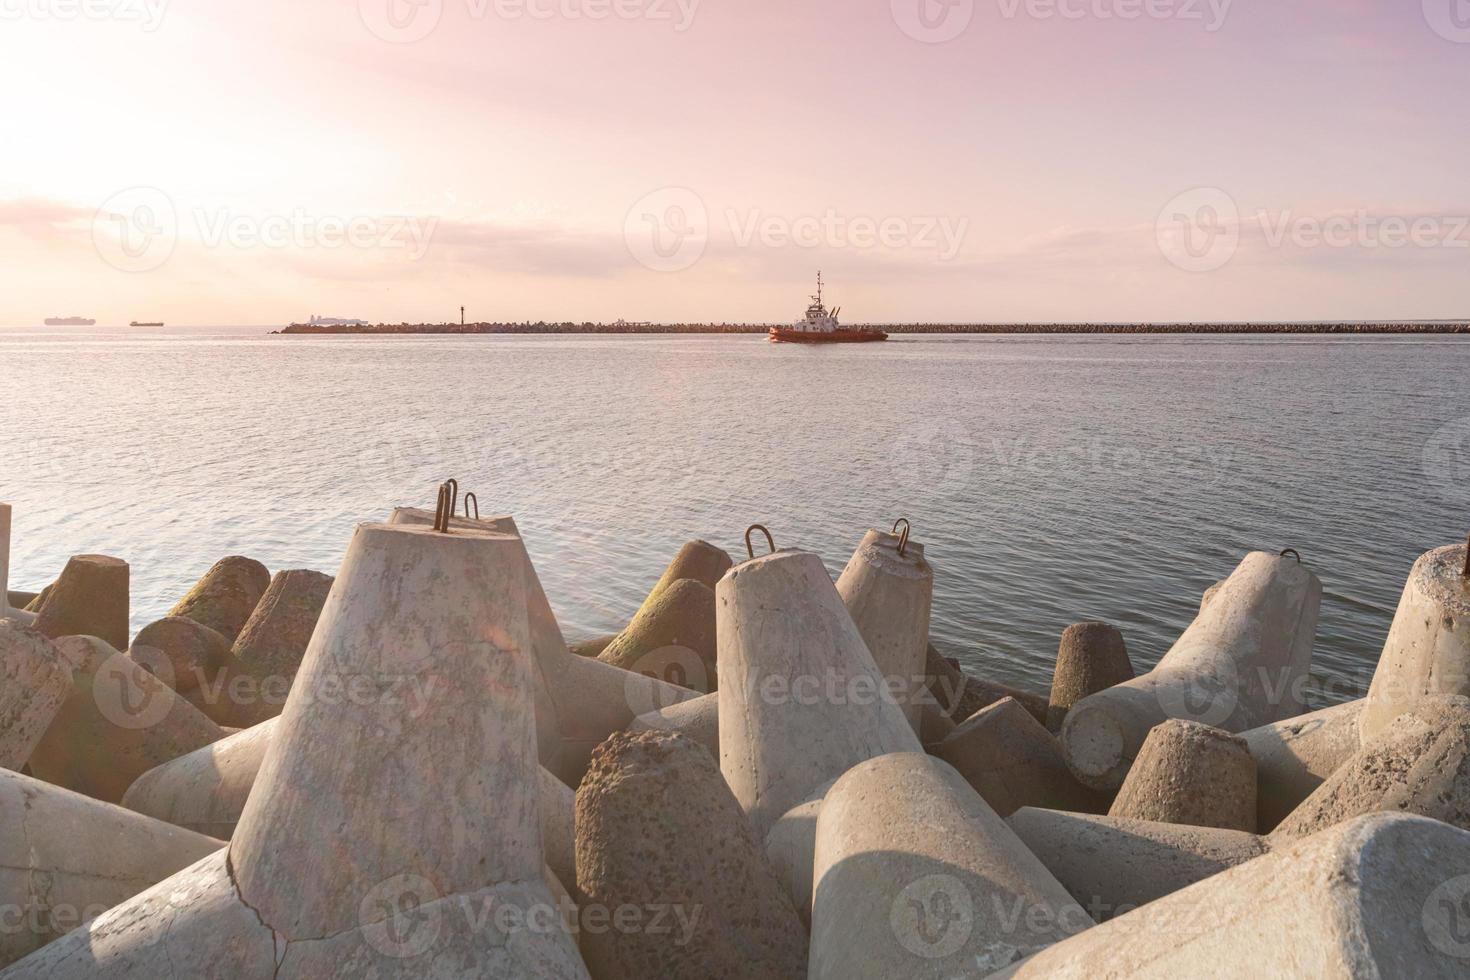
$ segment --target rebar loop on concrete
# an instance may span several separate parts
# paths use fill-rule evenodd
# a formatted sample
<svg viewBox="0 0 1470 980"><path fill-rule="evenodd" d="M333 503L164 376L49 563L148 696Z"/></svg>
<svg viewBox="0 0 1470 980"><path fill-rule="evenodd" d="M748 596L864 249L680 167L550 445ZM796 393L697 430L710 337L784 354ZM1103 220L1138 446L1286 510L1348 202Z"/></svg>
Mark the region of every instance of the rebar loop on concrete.
<svg viewBox="0 0 1470 980"><path fill-rule="evenodd" d="M911 530L910 522L905 518L900 517L893 525L892 533L899 534L899 524L903 525L903 528L897 549L897 553L900 557L904 557Z"/></svg>
<svg viewBox="0 0 1470 980"><path fill-rule="evenodd" d="M1290 556L1295 558L1298 564L1302 564L1302 559L1300 553L1291 548L1285 548L1280 553L1280 557L1285 557Z"/></svg>
<svg viewBox="0 0 1470 980"><path fill-rule="evenodd" d="M745 540L748 555L752 560L754 557L753 545L751 536L754 531L759 530L765 535L771 554L776 551L773 538L769 530L764 526L760 524L754 524L749 527L745 533Z"/></svg>
<svg viewBox="0 0 1470 980"><path fill-rule="evenodd" d="M450 533L449 523L454 513L454 504L450 484L453 480L440 485L437 496L435 517L433 527L434 531L441 533Z"/></svg>
<svg viewBox="0 0 1470 980"><path fill-rule="evenodd" d="M471 504L473 503L474 510L473 517L474 520L479 520L480 514L477 497L473 492L467 492L464 496L465 516L467 519L471 517Z"/></svg>

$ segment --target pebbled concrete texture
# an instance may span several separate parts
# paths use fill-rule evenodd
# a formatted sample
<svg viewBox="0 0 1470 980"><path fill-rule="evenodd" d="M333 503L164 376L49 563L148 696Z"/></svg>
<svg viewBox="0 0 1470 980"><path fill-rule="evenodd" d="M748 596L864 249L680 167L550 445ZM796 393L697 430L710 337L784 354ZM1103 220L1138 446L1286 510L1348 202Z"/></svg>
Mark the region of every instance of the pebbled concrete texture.
<svg viewBox="0 0 1470 980"><path fill-rule="evenodd" d="M50 586L41 600L34 625L37 630L53 639L73 635L95 635L116 649L124 650L129 646L130 570L126 561L113 557L89 554L73 556L67 563L57 581Z"/></svg>
<svg viewBox="0 0 1470 980"><path fill-rule="evenodd" d="M1058 732L1067 713L1077 702L1093 694L1134 678L1135 673L1128 655L1123 633L1116 627L1105 622L1090 621L1069 625L1061 636L1045 721L1048 730Z"/></svg>
<svg viewBox="0 0 1470 980"><path fill-rule="evenodd" d="M1247 832L1026 807L1009 816L1007 824L1095 921L1103 922L1267 853L1268 840Z"/></svg>
<svg viewBox="0 0 1470 980"><path fill-rule="evenodd" d="M1394 719L1410 711L1419 700L1430 695L1470 695L1470 580L1462 575L1466 560L1466 544L1438 548L1421 556L1411 569L1370 686L1360 723L1360 739L1364 745L1389 728Z"/></svg>
<svg viewBox="0 0 1470 980"><path fill-rule="evenodd" d="M980 976L1091 927L1092 921L1053 876L951 766L920 753L894 753L862 762L837 780L825 798L817 824L811 942L807 976L813 980L853 980L897 977L939 980L956 976Z"/></svg>
<svg viewBox="0 0 1470 980"><path fill-rule="evenodd" d="M1082 933L994 976L1061 980L1106 977L1167 978L1205 976L1248 980L1269 976L1369 978L1414 977L1446 980L1465 977L1467 945L1461 909L1470 885L1470 833L1423 817L1379 813L1358 818L1225 871Z"/></svg>
<svg viewBox="0 0 1470 980"><path fill-rule="evenodd" d="M1151 730L1109 811L1108 816L1252 832L1256 831L1256 765L1244 740L1217 728L1172 718Z"/></svg>
<svg viewBox="0 0 1470 980"><path fill-rule="evenodd" d="M61 707L30 755L29 768L38 778L107 802L118 803L132 782L147 770L223 738L225 732L152 674L96 637L65 637L56 642L56 648L72 667L71 687Z"/></svg>
<svg viewBox="0 0 1470 980"><path fill-rule="evenodd" d="M934 579L932 568L925 559L923 545L911 539L904 543L897 535L870 528L865 535L834 585L883 677L888 684L915 733L919 732L921 708L928 700L925 682L925 666Z"/></svg>
<svg viewBox="0 0 1470 980"><path fill-rule="evenodd" d="M607 909L668 907L675 936L648 926L585 933L581 946L591 973L600 980L702 980L714 977L797 980L805 975L807 939L795 910L766 861L761 845L707 750L683 736L664 732L616 733L597 749L577 796L577 885L588 906Z"/></svg>
<svg viewBox="0 0 1470 980"><path fill-rule="evenodd" d="M1152 671L1082 699L1068 714L1059 732L1068 764L1083 783L1104 790L1118 789L1151 728L1172 717L1190 720L1232 732L1240 732L1302 713L1299 692L1310 668L1322 588L1315 574L1293 558L1257 552L1249 553Z"/></svg>
<svg viewBox="0 0 1470 980"><path fill-rule="evenodd" d="M1273 840L1308 836L1364 813L1395 810L1431 817L1470 831L1470 698L1441 695L1420 698L1410 712L1395 719L1386 730L1350 757L1270 833Z"/></svg>
<svg viewBox="0 0 1470 980"><path fill-rule="evenodd" d="M789 549L754 559L729 571L718 586L720 768L761 839L779 817L817 788L863 760L894 751L921 751L919 740L897 704L887 697L876 665L818 555Z"/></svg>
<svg viewBox="0 0 1470 980"><path fill-rule="evenodd" d="M1249 730L1241 734L1256 762L1257 778L1257 831L1268 834L1347 759L1360 748L1359 719L1365 702L1360 699Z"/></svg>
<svg viewBox="0 0 1470 980"><path fill-rule="evenodd" d="M269 586L271 575L262 563L243 556L229 556L215 563L167 614L189 618L216 631L233 643Z"/></svg>
<svg viewBox="0 0 1470 980"><path fill-rule="evenodd" d="M5 927L0 929L0 966L5 966L224 846L224 842L145 817L17 773L0 771L0 907L5 910Z"/></svg>
<svg viewBox="0 0 1470 980"><path fill-rule="evenodd" d="M37 630L14 619L0 619L0 768L17 771L28 762L34 750L59 712L72 687L71 667L50 640Z"/></svg>

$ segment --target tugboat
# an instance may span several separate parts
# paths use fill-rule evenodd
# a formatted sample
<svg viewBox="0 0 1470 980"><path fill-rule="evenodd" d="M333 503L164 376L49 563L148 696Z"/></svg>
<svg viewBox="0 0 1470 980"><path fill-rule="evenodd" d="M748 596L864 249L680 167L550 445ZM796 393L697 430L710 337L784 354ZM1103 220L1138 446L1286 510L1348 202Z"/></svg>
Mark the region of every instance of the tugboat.
<svg viewBox="0 0 1470 980"><path fill-rule="evenodd" d="M822 275L819 270L817 278L818 293L811 297L812 302L806 310L803 318L790 326L769 328L769 342L808 343L852 343L882 341L889 339L884 331L868 328L841 328L837 316L841 307L828 311L824 306L822 297L823 285Z"/></svg>

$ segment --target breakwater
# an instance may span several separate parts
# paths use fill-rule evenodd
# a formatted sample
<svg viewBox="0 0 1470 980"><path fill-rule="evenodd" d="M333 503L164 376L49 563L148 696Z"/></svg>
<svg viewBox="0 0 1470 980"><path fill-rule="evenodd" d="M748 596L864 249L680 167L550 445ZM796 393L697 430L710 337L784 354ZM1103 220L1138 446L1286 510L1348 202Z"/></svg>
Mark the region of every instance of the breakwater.
<svg viewBox="0 0 1470 980"><path fill-rule="evenodd" d="M1437 335L1470 334L1470 321L1350 321L1279 323L1222 322L1216 323L956 323L860 324L895 334L976 334L1087 335L1131 334L1220 335L1250 334L1269 335ZM368 335L584 334L765 334L774 324L680 323L664 324L551 323L534 323L408 324L375 324L366 326L294 324L271 333L321 335Z"/></svg>

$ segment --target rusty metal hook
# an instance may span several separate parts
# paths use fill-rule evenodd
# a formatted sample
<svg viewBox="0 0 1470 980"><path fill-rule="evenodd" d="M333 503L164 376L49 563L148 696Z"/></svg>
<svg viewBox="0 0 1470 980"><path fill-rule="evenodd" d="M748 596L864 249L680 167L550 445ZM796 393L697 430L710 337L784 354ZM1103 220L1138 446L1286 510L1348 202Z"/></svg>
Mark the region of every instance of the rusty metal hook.
<svg viewBox="0 0 1470 980"><path fill-rule="evenodd" d="M451 494L449 508L449 514L452 518L457 510L459 491L459 486L457 480L452 477L445 481L444 486L448 488Z"/></svg>
<svg viewBox="0 0 1470 980"><path fill-rule="evenodd" d="M473 520L479 520L480 516L477 497L473 492L466 492L464 496L465 516L468 520L470 517L471 502L474 506Z"/></svg>
<svg viewBox="0 0 1470 980"><path fill-rule="evenodd" d="M1291 548L1285 548L1280 553L1280 557L1284 557L1291 556L1295 558L1298 564L1302 564L1302 559L1300 553Z"/></svg>
<svg viewBox="0 0 1470 980"><path fill-rule="evenodd" d="M771 554L776 551L773 538L769 530L764 526L760 524L754 524L749 527L745 533L745 540L748 554L751 559L755 558L751 538L752 532L759 530L764 534L767 540Z"/></svg>
<svg viewBox="0 0 1470 980"><path fill-rule="evenodd" d="M903 528L897 549L897 553L901 557L905 556L906 547L909 540L911 526L909 521L905 518L900 518L893 524L892 533L899 534L899 525L902 524Z"/></svg>
<svg viewBox="0 0 1470 980"><path fill-rule="evenodd" d="M453 513L453 506L449 482L440 485L437 496L435 516L433 528L437 533L450 533L449 523Z"/></svg>

